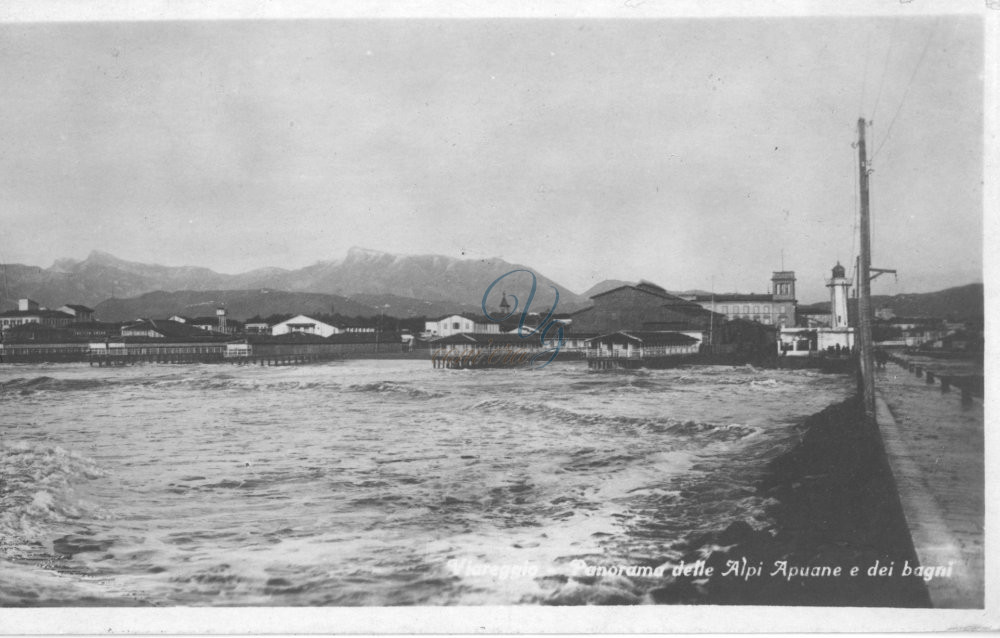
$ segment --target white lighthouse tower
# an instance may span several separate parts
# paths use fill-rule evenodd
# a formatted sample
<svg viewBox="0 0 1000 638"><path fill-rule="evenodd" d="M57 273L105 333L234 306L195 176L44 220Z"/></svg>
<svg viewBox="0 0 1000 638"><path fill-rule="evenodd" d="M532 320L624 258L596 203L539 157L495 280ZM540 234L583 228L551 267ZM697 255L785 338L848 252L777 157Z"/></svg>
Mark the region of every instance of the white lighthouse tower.
<svg viewBox="0 0 1000 638"><path fill-rule="evenodd" d="M830 320L830 327L834 329L841 329L849 327L847 301L850 282L845 275L845 268L838 262L832 270L832 277L826 286L831 289Z"/></svg>
<svg viewBox="0 0 1000 638"><path fill-rule="evenodd" d="M830 352L832 350L834 354L850 352L854 345L854 328L849 326L848 309L848 292L851 282L845 275L845 268L839 262L832 268L832 276L826 285L831 290L830 317L830 327L817 329L818 350Z"/></svg>

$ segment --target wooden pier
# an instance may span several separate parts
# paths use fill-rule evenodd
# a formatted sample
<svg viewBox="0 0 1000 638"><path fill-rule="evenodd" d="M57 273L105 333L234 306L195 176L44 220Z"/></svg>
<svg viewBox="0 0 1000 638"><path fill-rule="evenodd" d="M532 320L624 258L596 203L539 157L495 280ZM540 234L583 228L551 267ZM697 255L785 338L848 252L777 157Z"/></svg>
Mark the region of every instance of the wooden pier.
<svg viewBox="0 0 1000 638"><path fill-rule="evenodd" d="M586 355L589 369L597 371L645 368L670 368L695 360L699 351L699 340L689 335L676 332L646 331L618 331L587 340L588 347Z"/></svg>
<svg viewBox="0 0 1000 638"><path fill-rule="evenodd" d="M967 374L961 375L932 369L925 363L914 362L896 354L889 353L888 356L889 360L907 370L917 378L923 378L926 385L933 385L938 384L942 394L950 393L953 389L957 390L963 404L970 404L977 398L981 400L984 396L984 375Z"/></svg>

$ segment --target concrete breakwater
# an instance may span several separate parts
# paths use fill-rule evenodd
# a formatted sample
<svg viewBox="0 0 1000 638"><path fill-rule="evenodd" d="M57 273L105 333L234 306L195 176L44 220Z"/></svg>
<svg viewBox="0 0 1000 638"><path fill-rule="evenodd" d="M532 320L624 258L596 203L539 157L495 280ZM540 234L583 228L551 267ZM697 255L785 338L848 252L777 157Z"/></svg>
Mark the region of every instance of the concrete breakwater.
<svg viewBox="0 0 1000 638"><path fill-rule="evenodd" d="M772 499L769 514L774 523L768 529L755 529L744 521L735 522L719 532L703 535L686 542L685 564L704 566L688 574L673 575L669 583L650 592L653 600L660 603L701 604L930 607L930 599L902 510L896 486L878 432L865 426L857 399L830 406L806 420L802 440L794 448L770 462L757 490Z"/></svg>

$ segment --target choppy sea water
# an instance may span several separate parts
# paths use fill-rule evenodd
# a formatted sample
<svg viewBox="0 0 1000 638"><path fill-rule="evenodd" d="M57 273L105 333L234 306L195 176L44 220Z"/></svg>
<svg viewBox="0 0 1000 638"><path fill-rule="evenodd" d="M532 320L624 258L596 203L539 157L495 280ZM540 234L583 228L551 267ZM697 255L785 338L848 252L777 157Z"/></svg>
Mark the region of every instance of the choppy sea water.
<svg viewBox="0 0 1000 638"><path fill-rule="evenodd" d="M627 373L591 373L582 362L558 362L542 370L439 370L426 361L356 361L299 367L242 367L218 365L146 365L96 369L79 365L6 365L0 374L0 605L397 605L642 602L657 579L638 576L581 576L579 566L654 565L680 559L679 542L738 520L767 527L766 501L752 489L766 462L797 443L803 419L850 394L850 378L813 372L710 366Z"/></svg>

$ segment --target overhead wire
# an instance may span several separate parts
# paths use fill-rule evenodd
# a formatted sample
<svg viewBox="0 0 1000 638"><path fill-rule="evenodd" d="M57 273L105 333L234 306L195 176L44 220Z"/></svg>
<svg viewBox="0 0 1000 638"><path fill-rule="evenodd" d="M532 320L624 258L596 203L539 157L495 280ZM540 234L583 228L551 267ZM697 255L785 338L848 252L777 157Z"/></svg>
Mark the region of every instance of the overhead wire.
<svg viewBox="0 0 1000 638"><path fill-rule="evenodd" d="M865 61L864 66L863 79L861 87L859 107L858 111L859 115L863 115L867 84L868 72L870 60L871 31L869 31L865 48Z"/></svg>
<svg viewBox="0 0 1000 638"><path fill-rule="evenodd" d="M851 164L854 184L852 200L854 209L853 220L853 226L851 234L852 246L850 254L851 268L851 274L850 279L854 280L857 263L855 259L856 245L859 237L860 209L859 176L858 169L854 163L854 155L852 151Z"/></svg>
<svg viewBox="0 0 1000 638"><path fill-rule="evenodd" d="M883 89L888 69L889 62L894 44L894 36L898 22L898 19L892 19L892 28L889 37L889 43L887 49L879 85L871 115L870 120L874 120L876 115Z"/></svg>
<svg viewBox="0 0 1000 638"><path fill-rule="evenodd" d="M926 41L916 64L911 74L901 98L884 136L872 154L872 159L874 159L890 138L893 127L901 111L915 78L921 67L922 63L925 58L936 29L937 21L935 21L931 28Z"/></svg>

